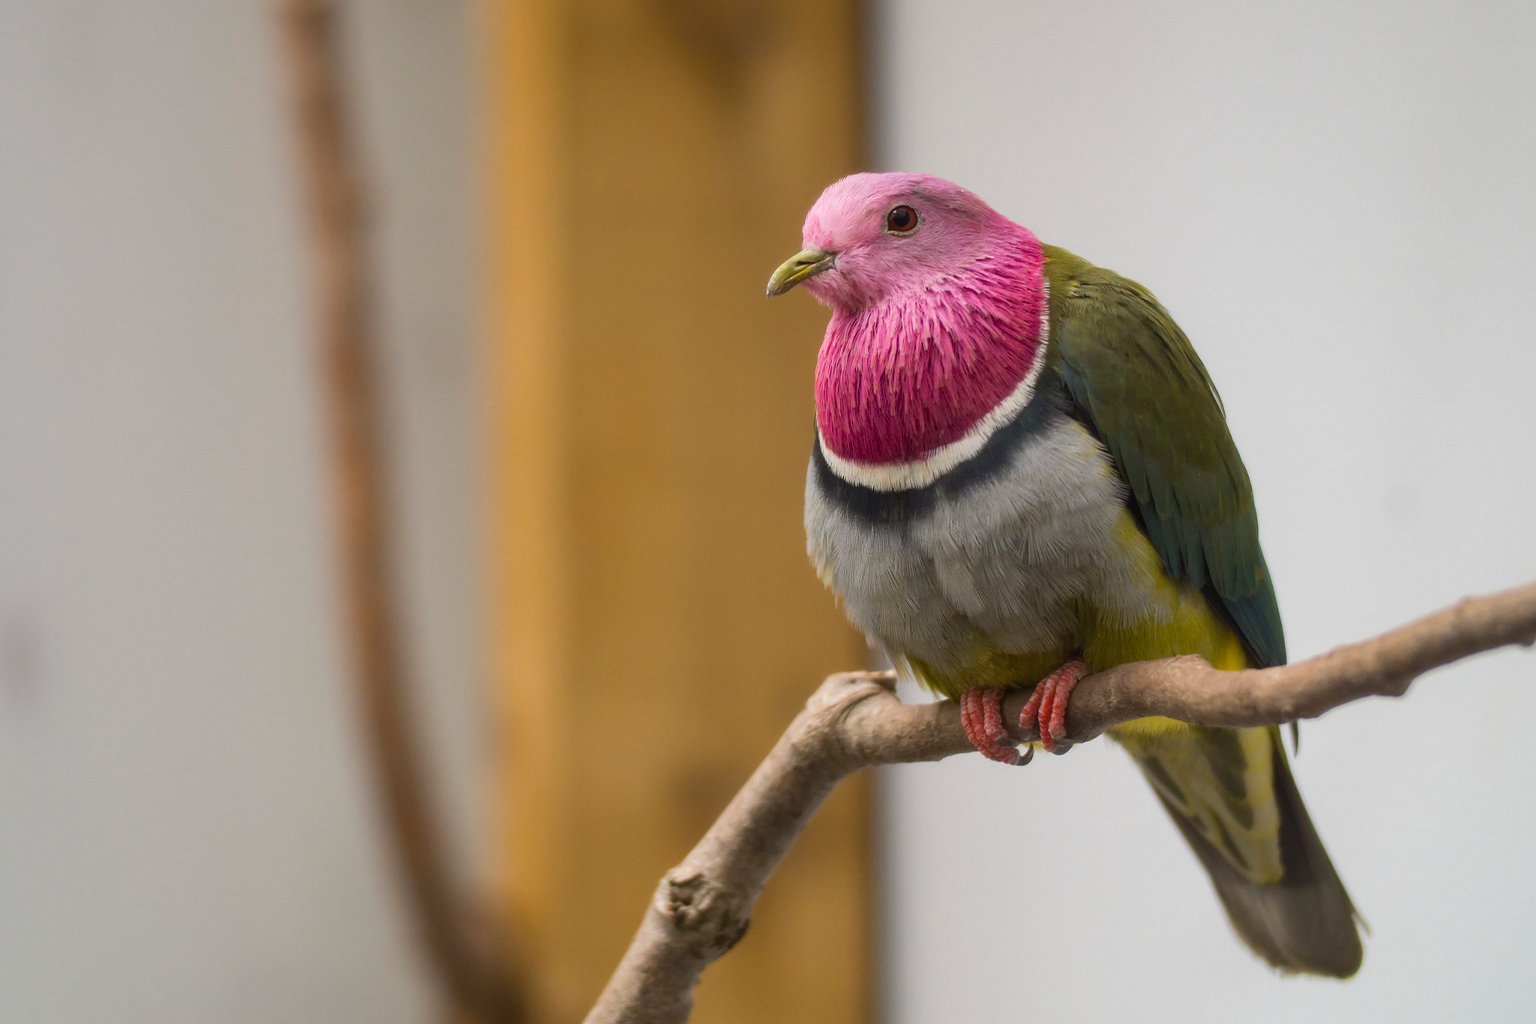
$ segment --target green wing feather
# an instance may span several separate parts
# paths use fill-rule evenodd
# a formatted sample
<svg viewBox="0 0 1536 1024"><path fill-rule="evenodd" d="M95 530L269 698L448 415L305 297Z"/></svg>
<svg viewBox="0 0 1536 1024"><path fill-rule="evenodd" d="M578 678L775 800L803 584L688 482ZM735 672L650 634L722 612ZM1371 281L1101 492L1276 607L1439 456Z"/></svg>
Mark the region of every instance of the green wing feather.
<svg viewBox="0 0 1536 1024"><path fill-rule="evenodd" d="M1230 434L1216 389L1185 334L1144 287L1055 247L1046 246L1050 287L1052 361L1075 406L1109 451L1128 485L1137 516L1170 575L1206 592L1214 607L1236 627L1252 664L1262 668L1286 662L1284 635L1272 582L1259 544L1257 516L1250 481Z"/></svg>

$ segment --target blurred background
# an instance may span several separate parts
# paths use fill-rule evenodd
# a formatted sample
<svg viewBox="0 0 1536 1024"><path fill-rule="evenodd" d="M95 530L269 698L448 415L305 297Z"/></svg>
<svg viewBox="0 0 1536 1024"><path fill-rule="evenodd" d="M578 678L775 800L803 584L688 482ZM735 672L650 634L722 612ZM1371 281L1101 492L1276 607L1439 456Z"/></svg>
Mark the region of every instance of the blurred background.
<svg viewBox="0 0 1536 1024"><path fill-rule="evenodd" d="M960 181L1044 237L1149 284L1187 329L1217 380L1255 485L1294 658L1369 635L1456 599L1536 579L1530 508L1536 497L1536 289L1536 8L1512 3L1092 4L674 0L359 0L342 3L0 0L0 1022L579 1020L627 944L657 878L693 844L823 674L868 660L805 564L798 514L811 424L810 373L825 314L804 295L764 304L760 291L823 185L860 167L920 169ZM1536 1013L1536 887L1527 870L1536 830L1533 663L1506 652L1449 668L1401 701L1355 704L1305 728L1296 770L1315 819L1372 930L1362 974L1347 984L1273 976L1234 941L1198 868L1117 749L1095 743L1013 774L970 757L891 771L840 791L783 865L741 946L705 976L695 1020L925 1022L1044 1014L1060 1020L1505 1020ZM355 222L322 215L303 39L326 57L360 215L351 264L326 245ZM375 460L344 461L348 399L361 393ZM384 612L388 672L357 635L370 594ZM337 373L336 339L349 331L372 362L355 376ZM1066 885L1036 886L1037 872L1064 863ZM337 317L338 290L366 314Z"/></svg>

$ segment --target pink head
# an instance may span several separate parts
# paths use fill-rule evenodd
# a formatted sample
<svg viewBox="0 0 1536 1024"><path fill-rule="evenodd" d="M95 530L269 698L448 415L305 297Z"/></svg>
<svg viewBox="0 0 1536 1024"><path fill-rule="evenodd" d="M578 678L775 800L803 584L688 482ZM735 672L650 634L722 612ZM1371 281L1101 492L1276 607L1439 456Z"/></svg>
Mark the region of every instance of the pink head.
<svg viewBox="0 0 1536 1024"><path fill-rule="evenodd" d="M1045 298L1042 248L1033 235L963 188L933 176L896 173L861 173L828 186L807 215L802 233L806 249L779 268L768 283L771 296L800 284L834 311L817 364L816 385L818 423L824 448L847 460L878 464L919 461L965 437L1020 389L1042 351Z"/></svg>
<svg viewBox="0 0 1536 1024"><path fill-rule="evenodd" d="M1015 226L970 192L936 176L899 173L859 173L842 179L827 188L808 213L802 230L805 247L834 255L829 267L805 278L805 288L826 305L849 310L871 305L894 293L920 289L985 254L996 232Z"/></svg>

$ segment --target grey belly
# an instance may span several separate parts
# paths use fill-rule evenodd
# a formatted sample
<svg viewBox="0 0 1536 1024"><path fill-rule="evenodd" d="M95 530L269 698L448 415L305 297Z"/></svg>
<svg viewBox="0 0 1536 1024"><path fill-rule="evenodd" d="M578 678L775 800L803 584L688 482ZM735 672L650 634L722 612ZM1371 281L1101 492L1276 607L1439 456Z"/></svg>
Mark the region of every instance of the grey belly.
<svg viewBox="0 0 1536 1024"><path fill-rule="evenodd" d="M821 489L814 466L808 477L805 516L809 554L852 622L897 660L916 657L944 671L961 670L976 651L978 634L991 646L1014 654L1070 649L1081 643L1083 609L1091 605L1099 615L1133 614L1151 581L1139 579L1116 541L1125 502L1122 485L1101 445L1076 422L1064 416L1051 420L1020 441L1005 463L985 479L948 494L940 480L932 503L919 514L898 522L878 523L859 517Z"/></svg>

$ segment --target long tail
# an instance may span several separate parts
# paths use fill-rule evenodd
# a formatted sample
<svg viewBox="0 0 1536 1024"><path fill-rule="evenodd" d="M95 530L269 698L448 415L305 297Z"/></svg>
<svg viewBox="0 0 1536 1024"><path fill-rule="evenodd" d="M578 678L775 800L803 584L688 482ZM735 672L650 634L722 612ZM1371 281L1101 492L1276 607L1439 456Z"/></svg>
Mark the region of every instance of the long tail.
<svg viewBox="0 0 1536 1024"><path fill-rule="evenodd" d="M1172 726L1155 730L1132 730L1116 737L1132 753L1175 823L1205 867L1237 933L1253 951L1279 969L1345 978L1359 970L1363 955L1357 913L1301 801L1277 728L1258 728L1238 730Z"/></svg>

